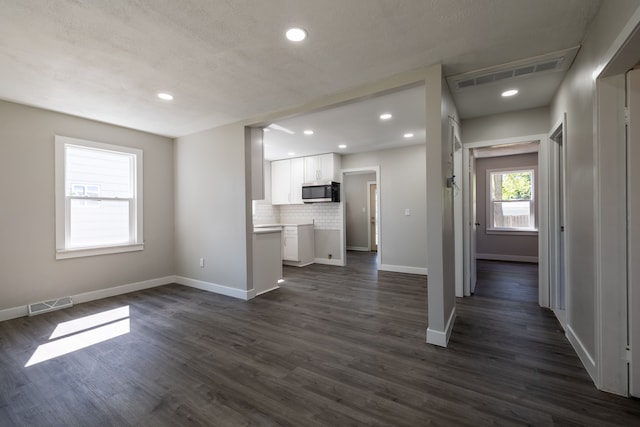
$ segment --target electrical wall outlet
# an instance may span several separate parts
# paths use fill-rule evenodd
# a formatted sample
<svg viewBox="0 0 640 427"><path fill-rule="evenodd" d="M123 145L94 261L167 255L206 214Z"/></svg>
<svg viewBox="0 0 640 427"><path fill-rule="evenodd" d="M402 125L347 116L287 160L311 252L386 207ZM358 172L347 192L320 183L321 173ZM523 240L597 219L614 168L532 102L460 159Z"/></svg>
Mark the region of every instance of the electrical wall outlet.
<svg viewBox="0 0 640 427"><path fill-rule="evenodd" d="M204 268L205 264L205 262L204 258L200 258L199 260L199 264L201 268Z"/></svg>

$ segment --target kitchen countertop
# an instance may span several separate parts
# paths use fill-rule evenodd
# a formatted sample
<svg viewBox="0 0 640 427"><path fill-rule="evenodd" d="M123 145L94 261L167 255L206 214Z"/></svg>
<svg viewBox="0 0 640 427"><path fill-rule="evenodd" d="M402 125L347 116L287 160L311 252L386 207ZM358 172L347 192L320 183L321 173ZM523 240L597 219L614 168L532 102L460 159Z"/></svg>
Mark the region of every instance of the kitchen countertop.
<svg viewBox="0 0 640 427"><path fill-rule="evenodd" d="M259 228L270 228L275 227L294 226L298 226L313 225L313 222L307 222L305 223L288 223L268 224L257 224L253 225L254 229Z"/></svg>
<svg viewBox="0 0 640 427"><path fill-rule="evenodd" d="M264 234L269 233L282 232L282 228L268 227L256 227L258 226L254 227L254 234Z"/></svg>

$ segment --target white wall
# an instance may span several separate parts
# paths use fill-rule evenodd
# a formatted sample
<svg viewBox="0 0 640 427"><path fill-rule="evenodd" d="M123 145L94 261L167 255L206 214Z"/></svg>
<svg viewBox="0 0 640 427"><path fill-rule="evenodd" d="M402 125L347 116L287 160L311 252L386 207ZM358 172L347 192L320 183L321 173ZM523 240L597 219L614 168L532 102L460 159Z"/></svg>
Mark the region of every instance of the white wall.
<svg viewBox="0 0 640 427"><path fill-rule="evenodd" d="M251 264L247 236L252 236L251 212L245 173L245 141L244 126L236 124L216 128L176 139L175 144L176 197L175 202L175 250L176 272L178 276L245 292L252 287L249 271ZM199 267L199 258L205 258L205 268ZM223 293L225 289L216 289Z"/></svg>
<svg viewBox="0 0 640 427"><path fill-rule="evenodd" d="M96 291L108 288L171 276L174 272L173 251L174 196L173 181L173 145L170 139L154 135L8 102L0 101L0 184L3 199L0 205L0 240L4 243L0 249L0 310L16 307L47 299ZM144 251L60 260L55 260L54 181L54 135L59 135L142 149L144 158L144 237L145 247Z"/></svg>
<svg viewBox="0 0 640 427"><path fill-rule="evenodd" d="M380 166L380 180L381 184L379 189L380 217L379 227L381 246L381 265L418 268L424 270L427 266L427 239L425 218L426 214L426 198L425 145L417 145L404 148L392 149L345 155L342 156L342 168L347 169ZM405 209L410 209L411 216L405 216Z"/></svg>
<svg viewBox="0 0 640 427"><path fill-rule="evenodd" d="M636 0L621 0L613 2L603 2L599 12L589 29L576 60L552 102L549 127L560 120L566 111L567 117L567 127L565 135L567 168L566 183L567 188L566 215L567 264L569 288L567 299L569 310L567 322L569 337L593 377L595 353L595 283L596 272L594 266L595 242L594 193L594 122L595 88L594 76L609 59L606 53L630 17L640 6Z"/></svg>
<svg viewBox="0 0 640 427"><path fill-rule="evenodd" d="M427 230L428 272L428 309L429 323L427 331L427 342L446 347L455 319L455 230L453 210L453 189L446 186L446 178L453 176L452 145L454 134L460 139L459 117L448 87L443 77L442 68L439 64L428 69L425 80L426 86L426 123L427 137L426 158Z"/></svg>
<svg viewBox="0 0 640 427"><path fill-rule="evenodd" d="M465 144L482 141L486 141L504 139L530 135L545 134L550 131L549 118L550 111L548 107L530 109L464 120L461 123L463 142Z"/></svg>

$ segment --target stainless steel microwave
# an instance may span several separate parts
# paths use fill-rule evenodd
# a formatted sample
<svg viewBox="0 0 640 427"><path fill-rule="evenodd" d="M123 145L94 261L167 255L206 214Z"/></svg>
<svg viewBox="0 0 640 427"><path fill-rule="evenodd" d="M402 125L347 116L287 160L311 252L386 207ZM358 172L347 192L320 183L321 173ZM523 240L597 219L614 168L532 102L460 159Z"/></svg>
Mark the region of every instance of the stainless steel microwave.
<svg viewBox="0 0 640 427"><path fill-rule="evenodd" d="M331 182L327 183L302 184L302 199L304 203L334 202L340 202L340 183L336 182Z"/></svg>

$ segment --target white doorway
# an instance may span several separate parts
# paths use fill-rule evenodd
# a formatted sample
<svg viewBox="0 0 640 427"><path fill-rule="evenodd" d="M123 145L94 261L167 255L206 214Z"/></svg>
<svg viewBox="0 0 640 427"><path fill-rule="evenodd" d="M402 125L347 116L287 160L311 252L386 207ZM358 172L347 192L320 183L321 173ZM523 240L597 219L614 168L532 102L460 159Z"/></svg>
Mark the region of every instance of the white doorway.
<svg viewBox="0 0 640 427"><path fill-rule="evenodd" d="M497 140L481 141L464 144L463 153L463 192L465 194L463 210L464 248L464 282L464 296L469 296L475 291L476 277L476 237L478 224L476 214L476 156L481 152L491 150L494 155L506 155L522 153L523 146L535 147L539 154L537 175L543 177L548 175L548 164L544 157L548 147L548 135L529 135L520 137ZM549 261L546 248L539 244L538 260L539 270L539 284L538 289L540 306L548 307L548 282L543 275L547 270ZM546 217L546 208L549 196L547 185L542 185L543 180L538 189L538 202L536 208L536 216L539 220L538 225L538 236L545 236L548 232Z"/></svg>
<svg viewBox="0 0 640 427"><path fill-rule="evenodd" d="M627 72L627 105L628 109L627 132L627 188L628 266L628 307L629 347L631 351L629 374L629 392L631 396L640 397L640 224L638 220L640 216L640 192L638 188L640 181L640 170L637 165L640 164L640 69L635 69Z"/></svg>
<svg viewBox="0 0 640 427"><path fill-rule="evenodd" d="M550 307L554 312L562 327L566 330L567 308L567 280L566 267L565 210L565 201L566 187L565 183L566 159L566 140L565 136L566 124L566 114L561 121L554 126L549 135L549 216L549 232L548 237L549 251L548 255L549 263L549 295Z"/></svg>
<svg viewBox="0 0 640 427"><path fill-rule="evenodd" d="M378 192L377 183L374 181L367 181L367 194L368 198L367 203L369 223L368 232L368 249L373 252L377 252L379 244L378 217L379 213L377 208L378 204Z"/></svg>
<svg viewBox="0 0 640 427"><path fill-rule="evenodd" d="M469 223L469 242L468 247L469 255L469 261L468 286L465 286L464 296L468 296L472 294L476 291L476 283L478 280L478 268L476 264L476 242L479 223L476 208L478 202L476 188L477 183L476 174L476 157L470 152L468 156L469 170L469 192L467 219L465 223Z"/></svg>
<svg viewBox="0 0 640 427"><path fill-rule="evenodd" d="M371 166L367 167L342 169L341 174L341 214L342 218L341 237L341 247L342 257L345 266L347 263L347 250L373 251L374 246L377 253L376 258L378 265L380 264L383 239L380 226L381 222L381 215L380 211L381 199L379 190L381 185L380 172L380 166ZM362 217L366 224L364 233L365 233L366 244L359 244L355 247L347 245L347 238L348 222L347 205L350 209L355 208ZM365 179L362 183L362 192L364 195L364 200L362 204L357 206L350 206L349 197L346 193L346 180L351 176L361 176L365 177L369 174L369 179ZM372 203L371 201L371 192L372 184L375 191ZM375 176L374 181L370 178ZM371 225L373 222L373 230Z"/></svg>

